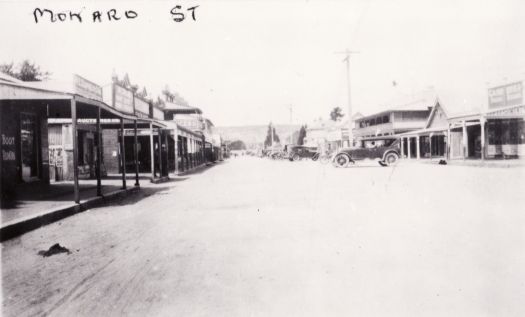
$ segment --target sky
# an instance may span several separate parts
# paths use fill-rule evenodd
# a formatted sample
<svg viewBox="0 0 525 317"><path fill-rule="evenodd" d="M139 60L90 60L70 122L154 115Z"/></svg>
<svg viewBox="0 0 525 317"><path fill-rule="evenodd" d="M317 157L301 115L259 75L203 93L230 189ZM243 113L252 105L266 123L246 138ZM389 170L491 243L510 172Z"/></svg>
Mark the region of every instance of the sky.
<svg viewBox="0 0 525 317"><path fill-rule="evenodd" d="M166 85L186 99L190 105L198 107L218 126L291 123L298 124L308 123L320 117L327 119L332 108L340 106L346 114L348 109L346 66L340 52L348 49L359 52L351 56L350 73L352 109L366 115L389 107L390 101L402 96L410 96L422 90L433 88L449 110L458 112L487 105L487 87L525 78L525 1L432 1L418 0L382 1L378 0L332 1L86 1L0 1L0 63L30 59L58 78L76 73L101 85L109 83L113 72L121 76L127 72L132 83L146 88L155 98ZM81 12L83 22L69 21L52 23L44 19L36 24L32 13L35 8L50 9L56 12ZM113 9L123 16L126 9L138 13L136 18L109 22L104 14L100 23L92 22L92 11L107 11ZM175 22L170 12L175 5L183 7L179 11L186 14L184 22ZM194 21L188 8L196 5Z"/></svg>

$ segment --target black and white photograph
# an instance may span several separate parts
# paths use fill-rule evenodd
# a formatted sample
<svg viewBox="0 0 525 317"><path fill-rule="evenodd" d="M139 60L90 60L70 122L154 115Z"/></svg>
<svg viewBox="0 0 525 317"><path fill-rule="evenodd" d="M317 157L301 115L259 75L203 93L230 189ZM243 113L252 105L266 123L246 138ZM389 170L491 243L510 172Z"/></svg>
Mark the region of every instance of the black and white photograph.
<svg viewBox="0 0 525 317"><path fill-rule="evenodd" d="M0 247L0 317L33 316L314 316L463 316L525 316L525 1L518 0L119 0L0 0Z"/></svg>

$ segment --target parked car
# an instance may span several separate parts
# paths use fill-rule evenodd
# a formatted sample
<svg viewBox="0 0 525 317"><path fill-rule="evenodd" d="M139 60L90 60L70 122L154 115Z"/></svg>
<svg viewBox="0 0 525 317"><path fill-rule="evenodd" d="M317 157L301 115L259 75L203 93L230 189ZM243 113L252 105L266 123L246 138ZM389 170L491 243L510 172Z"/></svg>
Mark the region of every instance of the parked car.
<svg viewBox="0 0 525 317"><path fill-rule="evenodd" d="M317 152L317 148L315 147L310 147L298 145L294 146L289 146L288 149L288 159L291 161L297 161L303 158L312 158Z"/></svg>
<svg viewBox="0 0 525 317"><path fill-rule="evenodd" d="M375 138L364 139L359 142L360 143L358 147L341 149L335 156L333 162L336 167L346 167L350 163L354 163L357 161L367 159L377 160L381 166L386 166L396 164L400 156L400 140L395 137L377 137Z"/></svg>

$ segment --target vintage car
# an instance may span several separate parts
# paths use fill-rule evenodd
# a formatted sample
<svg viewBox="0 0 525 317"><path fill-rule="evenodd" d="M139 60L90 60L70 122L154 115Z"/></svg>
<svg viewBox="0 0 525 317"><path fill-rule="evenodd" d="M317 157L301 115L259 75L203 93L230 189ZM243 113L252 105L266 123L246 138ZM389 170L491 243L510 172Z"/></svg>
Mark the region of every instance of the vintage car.
<svg viewBox="0 0 525 317"><path fill-rule="evenodd" d="M343 148L334 156L333 163L336 167L345 167L356 161L368 159L373 160L377 160L381 166L386 166L395 164L398 160L400 156L400 139L393 137L376 137L361 140L358 147L350 148Z"/></svg>
<svg viewBox="0 0 525 317"><path fill-rule="evenodd" d="M287 148L288 152L288 159L291 161L297 161L304 158L312 158L317 152L317 148L315 147L310 147L299 145L295 145L297 146L290 146Z"/></svg>

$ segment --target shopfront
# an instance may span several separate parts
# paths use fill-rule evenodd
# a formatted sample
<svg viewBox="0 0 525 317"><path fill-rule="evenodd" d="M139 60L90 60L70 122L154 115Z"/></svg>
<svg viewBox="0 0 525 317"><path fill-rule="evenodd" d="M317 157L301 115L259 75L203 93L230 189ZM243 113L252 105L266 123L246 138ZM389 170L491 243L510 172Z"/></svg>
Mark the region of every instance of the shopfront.
<svg viewBox="0 0 525 317"><path fill-rule="evenodd" d="M487 130L488 128L488 134L487 157L496 158L512 158L525 157L525 120L522 118L506 118L504 119L488 119Z"/></svg>
<svg viewBox="0 0 525 317"><path fill-rule="evenodd" d="M102 87L95 84L77 75L73 75L69 80L57 82L50 81L33 83L0 81L1 155L2 206L7 201L13 201L22 195L30 197L32 189L25 184L38 183L44 185L41 190L51 190L49 187L51 174L53 182L72 179L73 201L80 202L80 189L79 178L97 178L97 195L102 195L101 179L102 175L102 135L101 121L106 120L120 122L106 127L110 129L123 129L125 119L132 125L138 120L135 116L125 114L102 102ZM126 188L125 176L123 178L123 188Z"/></svg>
<svg viewBox="0 0 525 317"><path fill-rule="evenodd" d="M1 134L1 155L2 187L8 189L13 185L21 183L27 183L39 181L48 182L48 158L47 117L46 108L29 101L20 101L0 100Z"/></svg>
<svg viewBox="0 0 525 317"><path fill-rule="evenodd" d="M422 129L401 134L400 137L401 141L402 157L416 159L426 159L443 158L447 157L448 145L448 128L449 126L447 113L438 100L432 108L424 128Z"/></svg>

